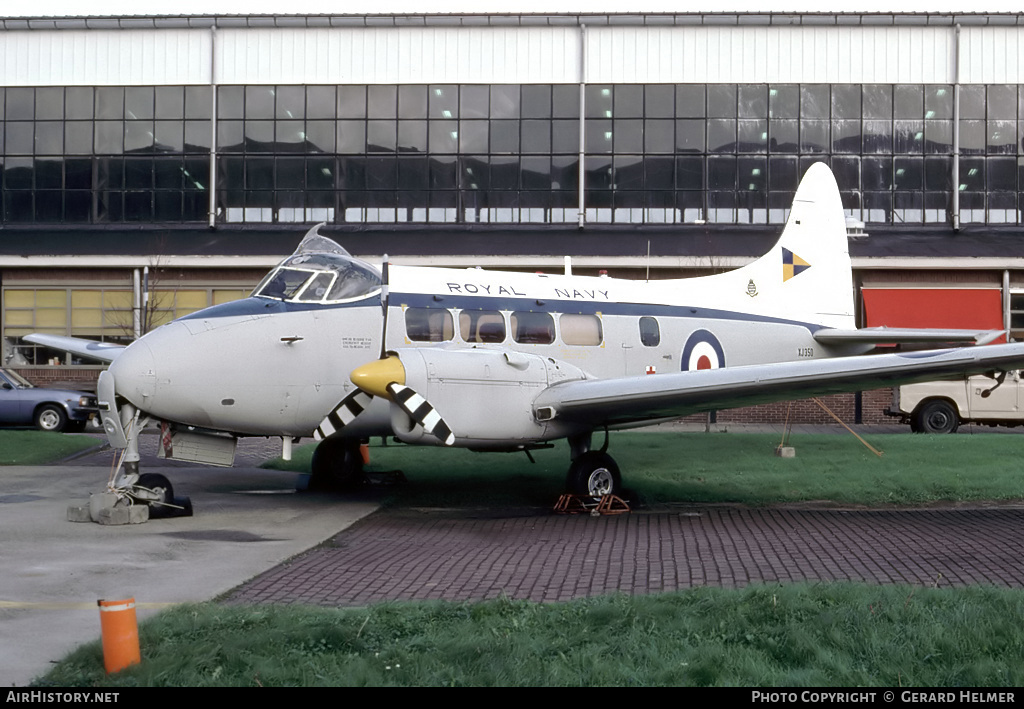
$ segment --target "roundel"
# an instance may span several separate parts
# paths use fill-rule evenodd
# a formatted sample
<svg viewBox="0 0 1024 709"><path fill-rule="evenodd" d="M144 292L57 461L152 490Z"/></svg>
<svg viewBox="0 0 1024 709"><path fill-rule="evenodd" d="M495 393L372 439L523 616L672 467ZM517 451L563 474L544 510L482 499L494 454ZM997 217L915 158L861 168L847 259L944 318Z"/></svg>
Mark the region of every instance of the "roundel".
<svg viewBox="0 0 1024 709"><path fill-rule="evenodd" d="M711 332L702 329L692 333L687 340L683 350L681 364L682 370L687 371L706 369L715 369L725 367L726 363L724 351L719 341Z"/></svg>

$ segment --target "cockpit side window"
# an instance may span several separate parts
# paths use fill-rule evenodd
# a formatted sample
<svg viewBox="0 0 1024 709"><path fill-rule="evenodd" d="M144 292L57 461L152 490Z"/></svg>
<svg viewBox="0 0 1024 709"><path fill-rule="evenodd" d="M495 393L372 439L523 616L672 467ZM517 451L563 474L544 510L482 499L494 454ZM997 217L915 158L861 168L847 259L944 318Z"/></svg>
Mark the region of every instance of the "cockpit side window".
<svg viewBox="0 0 1024 709"><path fill-rule="evenodd" d="M288 300L294 297L311 275L310 271L285 268L279 268L259 289L256 295L283 300Z"/></svg>
<svg viewBox="0 0 1024 709"><path fill-rule="evenodd" d="M370 265L341 254L329 253L299 253L285 260L277 269L267 276L253 292L253 296L270 298L279 300L311 303L322 302L339 302L368 296L379 291L382 285L381 277Z"/></svg>

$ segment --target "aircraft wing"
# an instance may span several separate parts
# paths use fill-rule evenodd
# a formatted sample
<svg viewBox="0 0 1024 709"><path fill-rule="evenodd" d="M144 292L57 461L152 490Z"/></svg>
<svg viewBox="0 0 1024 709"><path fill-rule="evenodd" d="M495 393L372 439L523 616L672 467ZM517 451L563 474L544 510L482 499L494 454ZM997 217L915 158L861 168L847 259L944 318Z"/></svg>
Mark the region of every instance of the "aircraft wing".
<svg viewBox="0 0 1024 709"><path fill-rule="evenodd" d="M874 327L870 328L853 329L823 328L815 332L812 336L820 343L830 345L859 344L937 344L969 343L981 345L987 344L1005 334L1004 330L927 329L903 328Z"/></svg>
<svg viewBox="0 0 1024 709"><path fill-rule="evenodd" d="M66 351L79 356L89 358L108 363L113 361L126 346L121 345L99 342L78 338L38 333L33 333L22 337L25 341L59 350Z"/></svg>
<svg viewBox="0 0 1024 709"><path fill-rule="evenodd" d="M596 427L675 417L711 410L733 408L783 400L875 388L898 383L960 377L970 374L1017 369L1024 366L1024 342L957 349L810 360L611 379L570 380L549 387L535 399L535 410L540 418L587 424Z"/></svg>

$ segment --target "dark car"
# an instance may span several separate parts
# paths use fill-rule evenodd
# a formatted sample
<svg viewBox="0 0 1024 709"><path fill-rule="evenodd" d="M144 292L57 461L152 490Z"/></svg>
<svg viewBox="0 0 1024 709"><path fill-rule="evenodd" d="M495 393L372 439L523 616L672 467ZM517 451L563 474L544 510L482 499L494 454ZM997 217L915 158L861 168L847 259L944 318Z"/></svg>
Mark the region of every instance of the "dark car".
<svg viewBox="0 0 1024 709"><path fill-rule="evenodd" d="M87 392L41 388L36 387L14 372L6 369L0 369L0 425L13 426L24 426L33 425L42 431L83 431L90 417L98 412L96 396Z"/></svg>

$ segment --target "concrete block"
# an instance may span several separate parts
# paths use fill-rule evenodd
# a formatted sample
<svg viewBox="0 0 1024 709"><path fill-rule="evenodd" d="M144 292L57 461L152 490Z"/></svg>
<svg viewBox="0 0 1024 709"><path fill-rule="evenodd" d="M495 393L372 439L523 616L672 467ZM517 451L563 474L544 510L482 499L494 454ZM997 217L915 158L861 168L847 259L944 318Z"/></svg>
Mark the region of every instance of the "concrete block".
<svg viewBox="0 0 1024 709"><path fill-rule="evenodd" d="M99 516L98 523L102 525L117 525L138 524L147 522L149 518L149 507L146 505L134 505L132 506L117 506L105 508L100 511Z"/></svg>
<svg viewBox="0 0 1024 709"><path fill-rule="evenodd" d="M89 504L84 504L86 505L69 506L67 510L67 520L71 522L93 522Z"/></svg>
<svg viewBox="0 0 1024 709"><path fill-rule="evenodd" d="M117 495L113 493L94 493L90 495L89 506L90 514L92 522L99 522L99 516L102 510L108 508L112 508L117 503L118 499Z"/></svg>
<svg viewBox="0 0 1024 709"><path fill-rule="evenodd" d="M795 447L783 446L776 447L775 454L777 457L788 458L795 458L796 454L795 451Z"/></svg>

